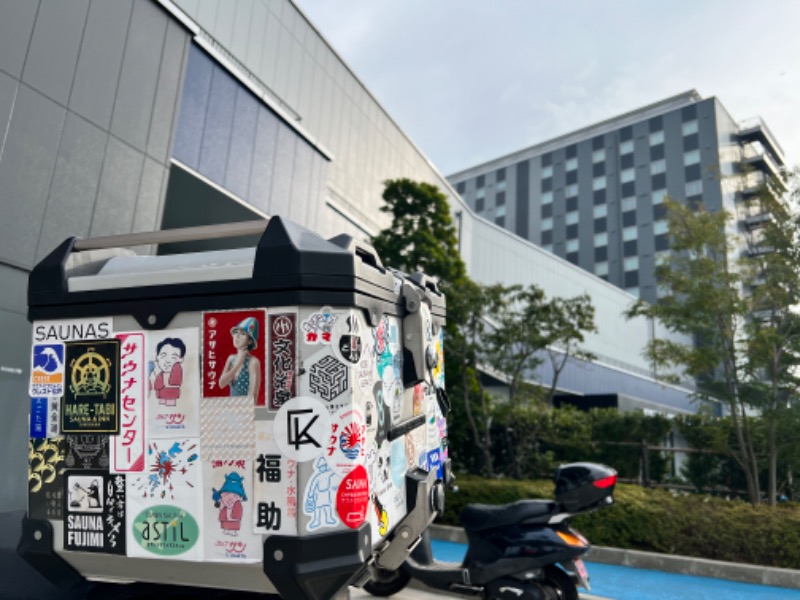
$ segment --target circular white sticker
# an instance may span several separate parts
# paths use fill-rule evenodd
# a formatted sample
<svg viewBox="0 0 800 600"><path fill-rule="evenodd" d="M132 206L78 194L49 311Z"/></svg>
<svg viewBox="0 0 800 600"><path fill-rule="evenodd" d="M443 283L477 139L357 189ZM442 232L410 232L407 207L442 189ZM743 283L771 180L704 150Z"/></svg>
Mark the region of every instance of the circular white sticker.
<svg viewBox="0 0 800 600"><path fill-rule="evenodd" d="M276 415L273 428L275 442L283 455L298 462L304 462L314 458L322 453L331 435L331 418L325 405L319 400L313 397L299 396L291 399L281 406Z"/></svg>

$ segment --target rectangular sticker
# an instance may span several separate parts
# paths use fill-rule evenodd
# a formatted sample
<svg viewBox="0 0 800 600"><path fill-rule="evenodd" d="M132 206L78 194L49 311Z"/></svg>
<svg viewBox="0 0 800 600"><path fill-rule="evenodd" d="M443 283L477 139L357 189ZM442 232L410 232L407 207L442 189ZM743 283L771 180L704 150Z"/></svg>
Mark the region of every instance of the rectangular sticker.
<svg viewBox="0 0 800 600"><path fill-rule="evenodd" d="M128 537L127 556L153 558L168 557L180 560L201 560L203 553L202 530L202 469L199 457L199 438L150 439L147 446L145 471L141 474L131 473L126 476L127 526Z"/></svg>
<svg viewBox="0 0 800 600"><path fill-rule="evenodd" d="M265 406L264 366L265 356L265 311L261 309L209 312L203 313L203 397L212 398L239 396L251 397L257 406Z"/></svg>
<svg viewBox="0 0 800 600"><path fill-rule="evenodd" d="M116 339L109 340L70 342L66 344L65 361L69 382L64 391L64 402L62 414L62 431L69 433L74 432L117 433L119 429L119 368L120 342Z"/></svg>
<svg viewBox="0 0 800 600"><path fill-rule="evenodd" d="M29 419L29 438L43 438L47 437L48 405L48 398L31 398L31 403Z"/></svg>
<svg viewBox="0 0 800 600"><path fill-rule="evenodd" d="M96 470L69 470L66 475L66 486L67 494L64 505L64 529L63 546L65 550L125 555L126 549L125 518L125 476Z"/></svg>
<svg viewBox="0 0 800 600"><path fill-rule="evenodd" d="M273 437L273 422L259 421L256 425L256 459L253 464L253 485L254 489L253 512L254 532L260 534L269 534L278 533L290 535L297 535L297 520L298 498L297 482L298 462L283 455Z"/></svg>
<svg viewBox="0 0 800 600"><path fill-rule="evenodd" d="M64 492L65 452L66 444L64 438L45 438L41 439L29 439L28 490L28 517L32 519L63 519L63 500Z"/></svg>
<svg viewBox="0 0 800 600"><path fill-rule="evenodd" d="M283 404L296 395L296 378L297 350L296 329L297 315L293 313L283 313L279 314L269 314L268 320L269 324L268 332L269 342L269 367L267 371L269 378L267 389L268 406L270 410L278 410Z"/></svg>
<svg viewBox="0 0 800 600"><path fill-rule="evenodd" d="M242 457L252 457L255 449L255 432L254 417L255 409L251 399L247 397L232 397L230 398L205 398L201 400L201 443L205 457L227 460L238 459Z"/></svg>
<svg viewBox="0 0 800 600"><path fill-rule="evenodd" d="M145 337L143 333L121 333L116 336L121 341L120 356L120 430L118 435L112 437L110 451L111 462L110 471L114 473L139 472L144 471L145 439L145 403L146 399L145 356Z"/></svg>
<svg viewBox="0 0 800 600"><path fill-rule="evenodd" d="M34 344L32 348L31 377L29 388L29 394L33 397L59 397L64 394L65 372L64 366L65 350L64 344L60 342L45 344Z"/></svg>
<svg viewBox="0 0 800 600"><path fill-rule="evenodd" d="M184 328L147 333L147 343L146 368L148 380L148 395L146 413L148 438L198 437L200 433L199 346L199 336L197 328Z"/></svg>
<svg viewBox="0 0 800 600"><path fill-rule="evenodd" d="M33 344L51 344L59 342L86 340L96 340L109 339L113 337L113 324L111 317L99 318L79 319L67 321L35 321L32 330Z"/></svg>
<svg viewBox="0 0 800 600"><path fill-rule="evenodd" d="M261 560L263 554L262 547L263 538L253 532L253 501L252 460L238 459L212 459L203 463L204 475L203 479L205 560L212 560L253 562Z"/></svg>
<svg viewBox="0 0 800 600"><path fill-rule="evenodd" d="M65 465L69 468L108 470L109 465L109 443L110 435L86 433L84 434L66 434Z"/></svg>

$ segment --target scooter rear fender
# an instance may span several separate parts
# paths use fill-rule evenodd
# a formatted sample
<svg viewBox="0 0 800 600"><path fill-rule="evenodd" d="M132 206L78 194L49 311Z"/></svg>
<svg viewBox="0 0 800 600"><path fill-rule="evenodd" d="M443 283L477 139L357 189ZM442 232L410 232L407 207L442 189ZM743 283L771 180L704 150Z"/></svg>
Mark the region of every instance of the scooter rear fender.
<svg viewBox="0 0 800 600"><path fill-rule="evenodd" d="M543 568L544 566L572 560L583 555L589 550L590 546L579 533L563 523L555 525L541 526L526 526L520 525L494 530L469 534L469 548L465 562L476 562L486 564L490 558L496 561L520 558L528 559L529 568ZM558 531L568 534L567 539L574 538L572 545L558 535ZM576 539L581 545L576 544Z"/></svg>

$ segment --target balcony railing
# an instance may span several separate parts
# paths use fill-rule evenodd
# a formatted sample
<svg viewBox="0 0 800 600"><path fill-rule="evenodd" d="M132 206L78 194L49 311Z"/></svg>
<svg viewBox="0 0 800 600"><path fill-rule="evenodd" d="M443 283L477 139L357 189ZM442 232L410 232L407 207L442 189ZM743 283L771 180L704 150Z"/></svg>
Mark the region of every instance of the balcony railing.
<svg viewBox="0 0 800 600"><path fill-rule="evenodd" d="M738 136L742 141L757 139L770 146L778 161L782 166L784 163L784 153L782 148L769 128L763 120L759 117L754 117L740 122L738 125Z"/></svg>

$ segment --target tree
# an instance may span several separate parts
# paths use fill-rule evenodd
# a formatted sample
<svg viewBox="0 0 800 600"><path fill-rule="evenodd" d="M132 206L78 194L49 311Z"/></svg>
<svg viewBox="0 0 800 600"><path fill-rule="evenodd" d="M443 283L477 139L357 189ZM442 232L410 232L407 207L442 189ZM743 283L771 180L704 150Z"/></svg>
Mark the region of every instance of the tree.
<svg viewBox="0 0 800 600"><path fill-rule="evenodd" d="M671 254L656 270L656 278L664 294L654 306L639 300L626 312L629 317L641 315L659 320L671 331L691 335L694 343L686 344L666 339L653 339L645 351L654 363L672 369L681 369L698 381L698 396L721 400L730 411L736 441L730 449L731 455L744 473L750 502L757 504L760 500L759 470L749 419L749 403L743 389L747 363L747 355L743 327L748 314L747 303L742 293L742 275L731 263L734 252L733 242L725 232L730 215L724 211L709 213L700 205L693 209L667 198L665 202L668 212Z"/></svg>

